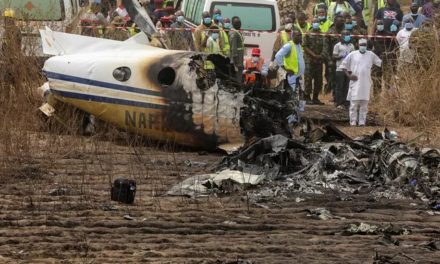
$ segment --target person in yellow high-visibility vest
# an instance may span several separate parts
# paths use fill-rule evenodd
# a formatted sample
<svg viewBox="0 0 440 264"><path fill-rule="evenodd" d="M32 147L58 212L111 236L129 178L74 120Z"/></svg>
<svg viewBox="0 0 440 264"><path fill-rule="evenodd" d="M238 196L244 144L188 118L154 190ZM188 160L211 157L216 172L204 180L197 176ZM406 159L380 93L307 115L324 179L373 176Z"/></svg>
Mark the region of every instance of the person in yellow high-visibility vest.
<svg viewBox="0 0 440 264"><path fill-rule="evenodd" d="M229 56L230 54L230 49L229 36L228 36L230 29L231 31L232 26L231 22L229 18L225 18L223 21L223 23L222 27L220 31L220 43L221 53L225 56Z"/></svg>
<svg viewBox="0 0 440 264"><path fill-rule="evenodd" d="M311 27L311 25L308 21L307 23L307 17L306 13L302 12L301 11L298 15L297 22L295 25L297 29L299 29L301 32L303 34L308 31Z"/></svg>
<svg viewBox="0 0 440 264"><path fill-rule="evenodd" d="M237 15L231 18L232 24L232 28L228 34L230 47L230 57L229 55L231 61L237 69L236 78L237 82L240 84L243 82L242 77L242 72L244 68L244 38L241 32L240 33L242 23L240 18Z"/></svg>
<svg viewBox="0 0 440 264"><path fill-rule="evenodd" d="M348 13L351 15L350 16L355 14L355 12L354 10L349 3L343 0L337 0L333 2L328 6L327 15L329 20L333 22L334 20L335 15L339 13Z"/></svg>
<svg viewBox="0 0 440 264"><path fill-rule="evenodd" d="M328 18L327 20L327 13L325 9L323 8L319 8L317 11L317 17L319 21L320 25L319 27L321 32L324 33L328 32L332 24L332 20L331 22Z"/></svg>
<svg viewBox="0 0 440 264"><path fill-rule="evenodd" d="M273 52L271 60L273 61L275 57L275 55L287 42L291 40L291 32L293 28L294 28L292 19L288 17L288 18L285 19L285 24L282 29L278 33L273 45Z"/></svg>
<svg viewBox="0 0 440 264"><path fill-rule="evenodd" d="M298 113L300 109L298 96L299 96L301 88L300 85L301 78L303 77L305 69L305 65L302 48L302 35L300 31L295 28L292 31L291 38L293 39L286 44L276 53L275 58L276 61L279 66L286 71L286 79L285 92L289 98L287 102L288 110L286 114L286 118L290 124L295 123L299 121L299 117Z"/></svg>
<svg viewBox="0 0 440 264"><path fill-rule="evenodd" d="M312 16L316 16L317 14L317 12L319 8L323 8L327 11L332 1L330 0L320 0L313 8L312 14L314 15Z"/></svg>

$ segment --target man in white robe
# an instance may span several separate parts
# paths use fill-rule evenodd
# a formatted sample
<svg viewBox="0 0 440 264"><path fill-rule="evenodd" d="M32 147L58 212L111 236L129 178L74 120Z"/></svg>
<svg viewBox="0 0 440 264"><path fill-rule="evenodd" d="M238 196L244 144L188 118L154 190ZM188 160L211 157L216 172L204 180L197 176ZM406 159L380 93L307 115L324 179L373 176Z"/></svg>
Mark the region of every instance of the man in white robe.
<svg viewBox="0 0 440 264"><path fill-rule="evenodd" d="M343 61L340 67L345 73L350 80L350 84L347 99L350 103L349 114L351 126L365 126L368 109L368 105L372 83L371 74L371 69L373 64L381 67L382 62L380 58L372 52L367 49L367 41L364 39L359 39L359 49L350 53Z"/></svg>

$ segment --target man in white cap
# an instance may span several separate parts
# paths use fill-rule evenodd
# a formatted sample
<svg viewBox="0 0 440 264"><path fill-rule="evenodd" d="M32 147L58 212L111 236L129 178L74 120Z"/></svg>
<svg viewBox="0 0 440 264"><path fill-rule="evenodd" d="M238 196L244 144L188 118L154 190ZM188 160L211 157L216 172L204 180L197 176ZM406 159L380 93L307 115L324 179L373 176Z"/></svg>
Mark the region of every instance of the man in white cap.
<svg viewBox="0 0 440 264"><path fill-rule="evenodd" d="M381 68L382 61L377 55L367 49L367 39L359 39L359 49L350 53L343 61L340 67L346 74L350 81L349 89L347 99L350 103L349 114L351 126L365 126L366 122L366 118L368 111L368 105L372 83L371 76L371 69L374 64Z"/></svg>

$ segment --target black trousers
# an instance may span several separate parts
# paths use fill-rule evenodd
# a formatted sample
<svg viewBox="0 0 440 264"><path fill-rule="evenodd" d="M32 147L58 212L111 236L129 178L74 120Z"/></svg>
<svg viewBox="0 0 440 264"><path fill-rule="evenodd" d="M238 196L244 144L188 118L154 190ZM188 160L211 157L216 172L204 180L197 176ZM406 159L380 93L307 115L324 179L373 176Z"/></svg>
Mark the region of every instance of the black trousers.
<svg viewBox="0 0 440 264"><path fill-rule="evenodd" d="M346 98L347 98L348 91L349 87L349 80L345 73L342 71L336 71L335 78L335 105L339 106L340 105L344 105L348 107L349 103Z"/></svg>

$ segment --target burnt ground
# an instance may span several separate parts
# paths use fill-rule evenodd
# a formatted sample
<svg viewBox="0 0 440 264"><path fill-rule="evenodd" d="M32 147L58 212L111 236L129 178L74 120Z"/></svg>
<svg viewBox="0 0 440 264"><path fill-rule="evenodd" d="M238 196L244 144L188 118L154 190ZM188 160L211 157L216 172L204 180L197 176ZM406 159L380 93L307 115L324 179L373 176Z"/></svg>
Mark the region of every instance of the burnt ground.
<svg viewBox="0 0 440 264"><path fill-rule="evenodd" d="M383 257L388 256L394 261L381 263L439 263L440 251L423 244L435 240L440 248L440 213L428 209L425 203L419 200L375 200L370 197L353 195L351 200L342 201L335 195L309 196L298 194L260 204L249 203L245 192L225 197L206 197L197 199L161 196L175 183L197 173L208 172L221 158L221 153L199 153L195 151L178 150L174 153L163 146L130 146L124 142L112 142L79 137L61 136L39 133L32 140L32 153L9 163L15 166L1 167L0 196L0 263L244 263L236 260L247 260L256 263L373 263L373 257L376 253ZM343 233L348 224L361 222L382 225L394 224L411 232L392 236L392 242L381 235L347 235ZM135 179L139 185L134 205L119 204L110 200L110 181L120 177ZM319 220L311 218L305 210L323 206L339 219ZM185 160L191 160L193 166L187 166ZM299 203L297 197L305 199Z"/></svg>

